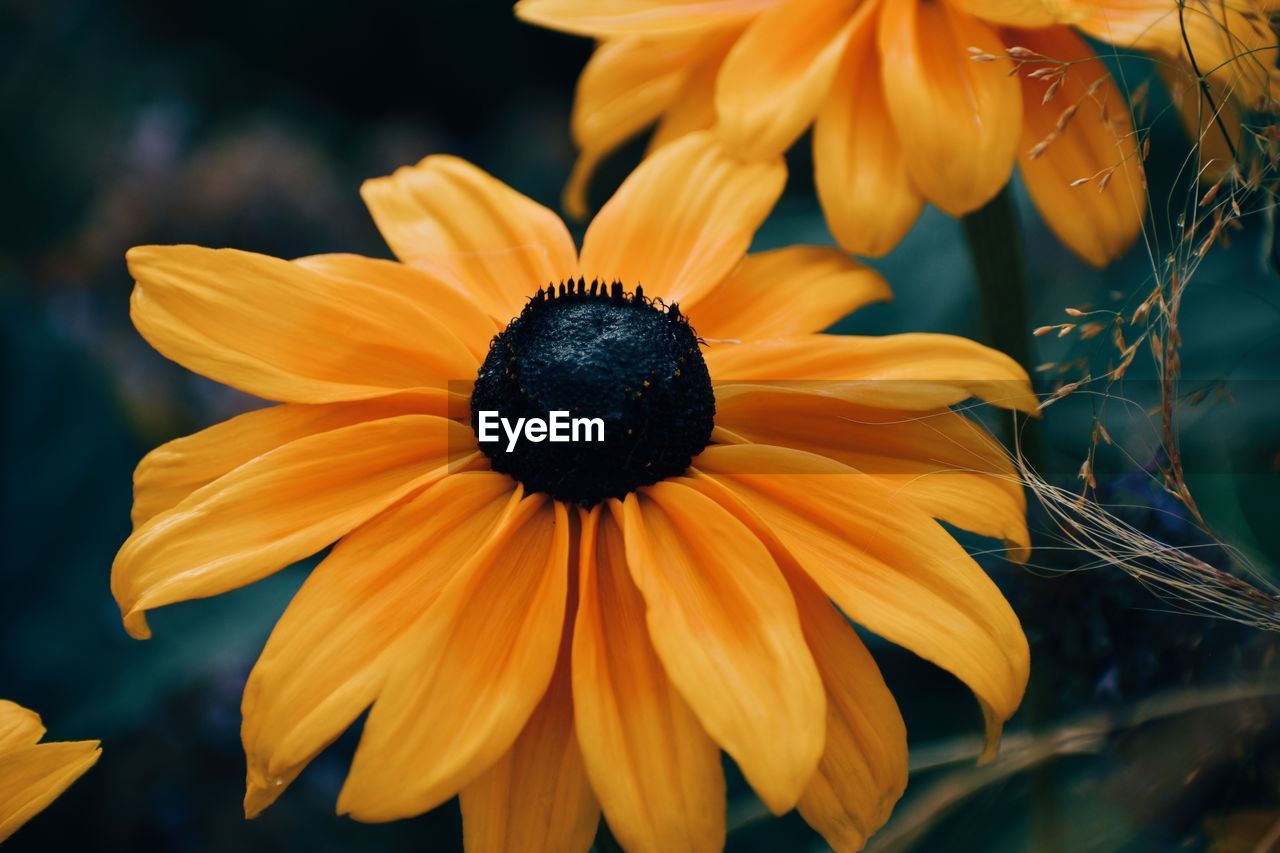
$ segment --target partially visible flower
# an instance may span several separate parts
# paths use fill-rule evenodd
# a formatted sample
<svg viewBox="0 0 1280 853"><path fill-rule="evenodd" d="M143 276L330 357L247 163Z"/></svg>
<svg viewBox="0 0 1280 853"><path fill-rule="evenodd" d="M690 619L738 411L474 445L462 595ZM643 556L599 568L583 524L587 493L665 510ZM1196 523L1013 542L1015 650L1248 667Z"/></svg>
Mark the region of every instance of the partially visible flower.
<svg viewBox="0 0 1280 853"><path fill-rule="evenodd" d="M45 731L38 714L7 700L0 700L0 842L4 841L29 820L48 806L84 773L96 763L101 753L98 741L60 742L40 743Z"/></svg>
<svg viewBox="0 0 1280 853"><path fill-rule="evenodd" d="M1024 497L1009 460L982 427L950 407L972 398L1029 412L1037 405L1024 372L1002 353L944 334L859 337L819 334L857 306L889 297L885 281L835 250L802 246L749 255L746 249L786 183L782 159L743 164L704 133L685 136L640 166L589 226L580 254L560 218L465 162L440 155L365 184L362 195L400 263L339 254L286 261L241 251L158 245L130 250L134 324L154 347L187 368L278 403L153 450L135 473L134 530L113 564L112 587L131 635L147 637L146 611L248 584L335 543L281 617L245 687L246 813L267 808L319 752L369 710L338 808L375 822L419 814L459 793L469 851L587 850L601 811L628 850L719 850L725 841L725 788L719 751L730 754L766 805L778 814L794 807L839 850L855 850L885 821L907 782L905 726L886 684L846 616L953 673L979 697L991 750L1023 696L1030 654L1017 618L994 584L935 518L1008 543L1015 560L1028 555ZM513 418L567 411L604 420L603 442L524 441L513 447L476 442L478 412Z"/></svg>
<svg viewBox="0 0 1280 853"><path fill-rule="evenodd" d="M601 40L579 82L572 129L581 153L564 200L571 214L583 215L588 178L603 155L656 121L652 149L693 130L715 127L722 139L742 156L771 157L788 148L812 124L816 187L830 227L842 247L857 254L879 256L892 249L911 227L926 201L955 216L972 212L996 196L1017 165L1043 218L1063 243L1092 264L1104 265L1127 249L1140 233L1146 206L1138 143L1126 99L1081 33L1126 48L1149 51L1162 63L1190 66L1176 0L552 0L520 0L516 14L529 21ZM1189 0L1181 15L1198 68L1236 104L1270 105L1276 40L1258 0Z"/></svg>

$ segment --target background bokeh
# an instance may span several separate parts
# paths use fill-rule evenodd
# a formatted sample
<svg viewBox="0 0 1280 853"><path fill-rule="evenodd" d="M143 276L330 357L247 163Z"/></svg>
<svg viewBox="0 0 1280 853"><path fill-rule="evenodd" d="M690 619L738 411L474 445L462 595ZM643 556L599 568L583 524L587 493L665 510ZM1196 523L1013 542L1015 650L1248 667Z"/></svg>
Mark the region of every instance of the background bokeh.
<svg viewBox="0 0 1280 853"><path fill-rule="evenodd" d="M574 156L567 131L574 82L590 43L517 24L504 0L162 3L151 0L0 0L0 438L0 695L41 711L54 739L102 738L102 762L8 844L11 851L460 850L456 804L411 821L367 827L332 814L355 737L350 734L319 758L277 804L252 823L243 820L239 700L245 676L272 625L309 567L301 566L217 600L175 606L153 614L155 640L127 639L106 583L113 554L128 533L131 468L148 448L256 405L252 400L186 373L151 351L129 326L125 249L139 243L189 242L295 256L334 250L387 255L357 196L360 181L441 151L461 155L552 207ZM1272 633L1181 613L1121 571L1060 548L1061 532L1037 512L1038 551L1032 568L1014 566L970 541L1015 604L1033 644L1033 686L1000 761L981 769L971 761L980 722L976 705L949 676L881 642L872 645L908 721L916 774L877 850L1251 850L1280 828L1280 702ZM1196 497L1225 549L1207 538L1160 487L1151 366L1140 357L1127 388L1114 389L1107 428L1120 445L1099 462L1099 495L1142 532L1267 585L1280 547L1277 504L1280 287L1270 257L1272 217L1262 210L1202 267L1183 307L1185 391L1227 389L1182 412L1182 443ZM1152 241L1101 274L1081 264L1046 233L1017 189L1031 278L1034 324L1061 323L1065 306L1133 306L1148 292L1154 264L1180 240L1175 217L1188 191L1174 181L1188 146L1156 92L1145 117L1152 126ZM981 336L973 278L961 225L930 209L904 244L878 263L897 296L839 324L837 332L939 331ZM798 817L768 818L731 769L729 851L824 850ZM1072 488L1102 396L1085 394L1057 404L1039 429L1048 479ZM797 148L789 192L759 237L759 246L830 242L815 203L805 145ZM1038 338L1038 361L1107 360L1105 340ZM640 157L637 143L608 161L592 193L601 201Z"/></svg>

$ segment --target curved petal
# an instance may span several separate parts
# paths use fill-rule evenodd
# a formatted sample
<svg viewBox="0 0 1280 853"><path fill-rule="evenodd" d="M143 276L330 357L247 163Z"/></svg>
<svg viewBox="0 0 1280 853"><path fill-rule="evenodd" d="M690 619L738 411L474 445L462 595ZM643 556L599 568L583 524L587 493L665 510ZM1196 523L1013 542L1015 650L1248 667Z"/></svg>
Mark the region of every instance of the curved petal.
<svg viewBox="0 0 1280 853"><path fill-rule="evenodd" d="M469 853L504 853L515 850L533 853L586 853L591 847L600 820L600 809L586 773L575 730L570 654L572 631L564 631L555 672L544 696L508 753L460 793L465 849Z"/></svg>
<svg viewBox="0 0 1280 853"><path fill-rule="evenodd" d="M1140 155L1127 102L1089 46L1068 28L1056 27L1042 30L1009 32L1007 40L1069 65L1064 70L1058 93L1045 103L1046 84L1023 77L1023 127L1019 161L1024 182L1042 217L1062 242L1091 264L1101 267L1125 252L1140 235L1147 204ZM1064 128L1058 126L1066 110L1074 111ZM1081 178L1091 178L1089 182L1073 186Z"/></svg>
<svg viewBox="0 0 1280 853"><path fill-rule="evenodd" d="M880 15L879 41L886 101L913 181L926 198L951 215L962 215L980 207L996 195L1010 178L1016 156L1022 104L1018 81L1009 76L1005 62L972 62L971 46L997 56L1003 53L1003 42L989 26L943 2L885 2Z"/></svg>
<svg viewBox="0 0 1280 853"><path fill-rule="evenodd" d="M362 185L361 194L387 244L402 261L442 269L467 287L471 297L502 325L518 314L534 290L577 276L576 248L564 224L556 214L519 193L466 161L451 156L433 155L410 167L402 167L389 176L368 180Z"/></svg>
<svg viewBox="0 0 1280 853"><path fill-rule="evenodd" d="M515 7L516 15L524 21L550 28L582 35L601 37L647 34L652 35L697 31L729 25L754 16L778 0L604 0L520 0Z"/></svg>
<svg viewBox="0 0 1280 853"><path fill-rule="evenodd" d="M582 518L579 607L575 623L572 657L574 707L577 732L589 776L613 832L625 848L640 853L696 853L721 850L725 836L725 783L718 749L669 680L651 644L645 622L645 603L628 574L622 530L611 513L598 506Z"/></svg>
<svg viewBox="0 0 1280 853"><path fill-rule="evenodd" d="M747 256L728 278L699 301L693 320L700 335L709 339L753 340L821 331L868 303L892 299L892 292L881 275L833 249L815 246L794 246Z"/></svg>
<svg viewBox="0 0 1280 853"><path fill-rule="evenodd" d="M408 415L354 425L299 439L253 460L190 494L178 505L154 517L136 529L120 549L112 566L111 588L123 614L126 628L135 639L149 637L144 611L179 601L210 596L251 583L318 551L399 500L446 476L458 457L476 452L470 427L429 415Z"/></svg>
<svg viewBox="0 0 1280 853"><path fill-rule="evenodd" d="M649 142L647 156L674 141L690 133L713 128L716 122L715 99L717 80L725 58L741 32L738 28L712 31L703 38L704 46L696 60L690 65L683 84L672 103L664 113Z"/></svg>
<svg viewBox="0 0 1280 853"><path fill-rule="evenodd" d="M438 316L374 283L336 280L295 263L239 250L215 250L192 246L143 246L128 250L128 267L136 282L131 301L131 317L140 334L159 352L190 370L262 398L276 401L318 403L365 398L474 376L480 363L452 332L453 318Z"/></svg>
<svg viewBox="0 0 1280 853"><path fill-rule="evenodd" d="M1220 86L1210 83L1214 101L1212 105L1193 75L1182 68L1162 67L1161 75L1177 109L1184 128L1195 146L1195 168L1200 181L1215 182L1235 168L1235 157L1231 146L1239 148L1243 141L1241 112L1238 104L1225 93Z"/></svg>
<svg viewBox="0 0 1280 853"><path fill-rule="evenodd" d="M876 34L879 2L868 2L858 11L834 85L816 117L813 139L814 177L819 199L832 234L845 250L861 255L879 258L894 248L917 220L924 202L911 179L904 150L894 129L885 97Z"/></svg>
<svg viewBox="0 0 1280 853"><path fill-rule="evenodd" d="M141 461L134 472L134 498L132 520L135 529L160 513L173 508L193 492L255 458L301 438L364 422L409 414L449 415L452 399L444 389L424 389L370 400L328 404L281 404L247 412L194 434L170 441L149 452Z"/></svg>
<svg viewBox="0 0 1280 853"><path fill-rule="evenodd" d="M976 397L999 406L1034 413L1037 403L1024 370L1005 354L958 336L931 334L906 334L875 337L828 335L793 336L739 344L713 346L704 356L712 377L716 383L801 381L801 390L824 393L869 406L917 411L945 407Z"/></svg>
<svg viewBox="0 0 1280 853"><path fill-rule="evenodd" d="M509 750L548 687L554 670L565 619L569 549L568 517L564 505L535 494L520 504L503 536L494 537L478 555L452 577L400 649L368 718L338 804L339 811L364 821L385 821L416 815L440 804L481 775Z"/></svg>
<svg viewBox="0 0 1280 853"><path fill-rule="evenodd" d="M905 790L908 776L907 730L895 701L873 659L855 631L810 580L798 574L791 580L805 635L827 690L826 746L819 766L796 807L800 814L839 853L860 851L872 834L885 824L894 806Z"/></svg>
<svg viewBox="0 0 1280 853"><path fill-rule="evenodd" d="M1012 560L1029 559L1030 539L1026 521L1026 500L1019 477L1006 451L976 422L948 409L923 412L897 411L860 406L824 395L803 393L802 389L720 384L716 389L716 423L744 441L797 449L834 459L878 480L894 502L902 500L957 527L1007 542Z"/></svg>
<svg viewBox="0 0 1280 853"><path fill-rule="evenodd" d="M38 743L45 731L40 717L37 713L8 700L0 700L0 753Z"/></svg>
<svg viewBox="0 0 1280 853"><path fill-rule="evenodd" d="M756 18L728 54L719 76L716 95L719 134L733 152L749 158L780 156L807 128L831 87L836 70L848 40L853 14L863 0L782 0Z"/></svg>
<svg viewBox="0 0 1280 853"><path fill-rule="evenodd" d="M248 679L244 690L242 736L247 762L245 812L252 818L273 802L319 752L339 736L374 700L408 632L439 596L443 587L510 516L521 495L519 487L507 476L488 471L452 475L413 498L382 513L344 538L306 580L278 622Z"/></svg>
<svg viewBox="0 0 1280 853"><path fill-rule="evenodd" d="M1029 28L1046 27L1072 18L1076 0L948 0L953 6L969 14L994 23Z"/></svg>
<svg viewBox="0 0 1280 853"><path fill-rule="evenodd" d="M98 741L60 742L25 746L0 755L0 842L5 841L19 828L60 796L71 784L96 763L101 754Z"/></svg>
<svg viewBox="0 0 1280 853"><path fill-rule="evenodd" d="M662 148L638 167L591 223L584 240L581 263L584 276L608 281L621 280L629 290L641 284L648 294L688 308L726 276L744 256L754 234L780 196L787 173L781 159L756 163L741 162L727 155L709 133L695 133Z"/></svg>
<svg viewBox="0 0 1280 853"><path fill-rule="evenodd" d="M825 703L821 681L804 640L792 596L772 557L741 522L700 493L676 483L664 481L609 505L624 531L627 566L646 603L649 635L668 675L713 739L733 757L763 802L777 814L793 808L821 755L824 735Z"/></svg>
<svg viewBox="0 0 1280 853"><path fill-rule="evenodd" d="M976 693L987 724L987 758L997 750L1001 728L1020 703L1029 673L1029 648L1018 619L993 582L935 520L890 497L880 483L832 460L793 450L757 445L709 448L693 462L696 470L726 487L740 502L736 513L776 552L781 546L853 621L951 672ZM720 501L728 509L735 509L730 501Z"/></svg>
<svg viewBox="0 0 1280 853"><path fill-rule="evenodd" d="M564 204L570 216L581 220L587 213L586 189L595 167L602 158L656 120L674 102L699 54L700 41L695 38L677 36L665 38L626 37L606 41L599 45L584 68L577 82L571 120L572 135L580 153L565 191Z"/></svg>

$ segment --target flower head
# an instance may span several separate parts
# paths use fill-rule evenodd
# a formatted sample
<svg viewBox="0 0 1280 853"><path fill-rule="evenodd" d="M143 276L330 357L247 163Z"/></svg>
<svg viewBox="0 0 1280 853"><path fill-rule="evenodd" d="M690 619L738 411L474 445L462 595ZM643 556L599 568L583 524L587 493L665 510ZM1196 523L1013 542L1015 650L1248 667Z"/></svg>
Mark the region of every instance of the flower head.
<svg viewBox="0 0 1280 853"><path fill-rule="evenodd" d="M48 806L82 775L96 763L102 753L98 741L40 743L45 731L39 715L10 701L0 700L0 842L4 841L23 825Z"/></svg>
<svg viewBox="0 0 1280 853"><path fill-rule="evenodd" d="M135 474L134 530L113 565L112 587L132 635L147 637L146 610L248 584L335 543L281 617L244 689L248 815L265 809L319 752L371 707L338 808L372 822L418 814L460 793L469 849L587 849L601 811L629 850L719 849L725 834L721 750L728 752L772 811L798 810L840 850L855 849L884 821L907 781L904 723L871 657L841 613L957 675L980 699L992 747L1020 700L1028 673L1028 644L1000 592L935 518L1008 542L1018 558L1028 547L1023 494L1002 451L980 427L949 407L974 397L1025 411L1035 407L1024 372L1002 354L952 336L843 337L818 333L854 308L889 295L882 279L834 250L799 246L748 256L747 248L786 180L781 160L740 163L703 132L675 142L639 168L589 226L580 254L557 216L464 162L439 155L365 185L363 196L400 262L335 255L290 260L186 246L136 248L129 253L135 326L160 352L193 370L276 403L153 450ZM603 421L601 446L477 442L483 412L545 418L558 409Z"/></svg>
<svg viewBox="0 0 1280 853"><path fill-rule="evenodd" d="M1262 3L1249 0L1025 0L738 0L729 3L674 0L520 0L516 14L533 23L596 37L601 43L579 80L572 130L582 153L566 192L566 207L577 216L585 210L585 185L600 158L656 121L651 150L694 130L712 127L740 156L775 157L812 125L815 182L830 228L844 249L877 257L892 249L909 230L927 201L956 216L972 212L996 196L1017 166L1042 217L1063 243L1092 264L1103 265L1129 248L1140 232L1146 204L1137 137L1124 95L1082 35L1152 53L1171 74L1184 75L1194 66L1219 92L1219 106L1233 118L1238 106L1272 105L1276 41ZM1193 88L1181 101L1197 132L1207 127L1213 114ZM1216 131L1208 144L1223 148Z"/></svg>

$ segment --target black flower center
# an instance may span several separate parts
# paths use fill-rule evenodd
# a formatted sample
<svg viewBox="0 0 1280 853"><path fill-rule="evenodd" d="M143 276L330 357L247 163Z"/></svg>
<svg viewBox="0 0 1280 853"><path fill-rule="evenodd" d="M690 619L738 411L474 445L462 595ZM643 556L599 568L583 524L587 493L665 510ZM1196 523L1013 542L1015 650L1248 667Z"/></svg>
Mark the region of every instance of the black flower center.
<svg viewBox="0 0 1280 853"><path fill-rule="evenodd" d="M645 298L641 287L627 294L620 283L606 286L580 280L541 290L494 340L480 370L471 398L472 427L493 468L521 481L529 491L545 492L557 499L589 506L683 472L710 441L715 411L711 381L694 331L678 308Z"/></svg>

